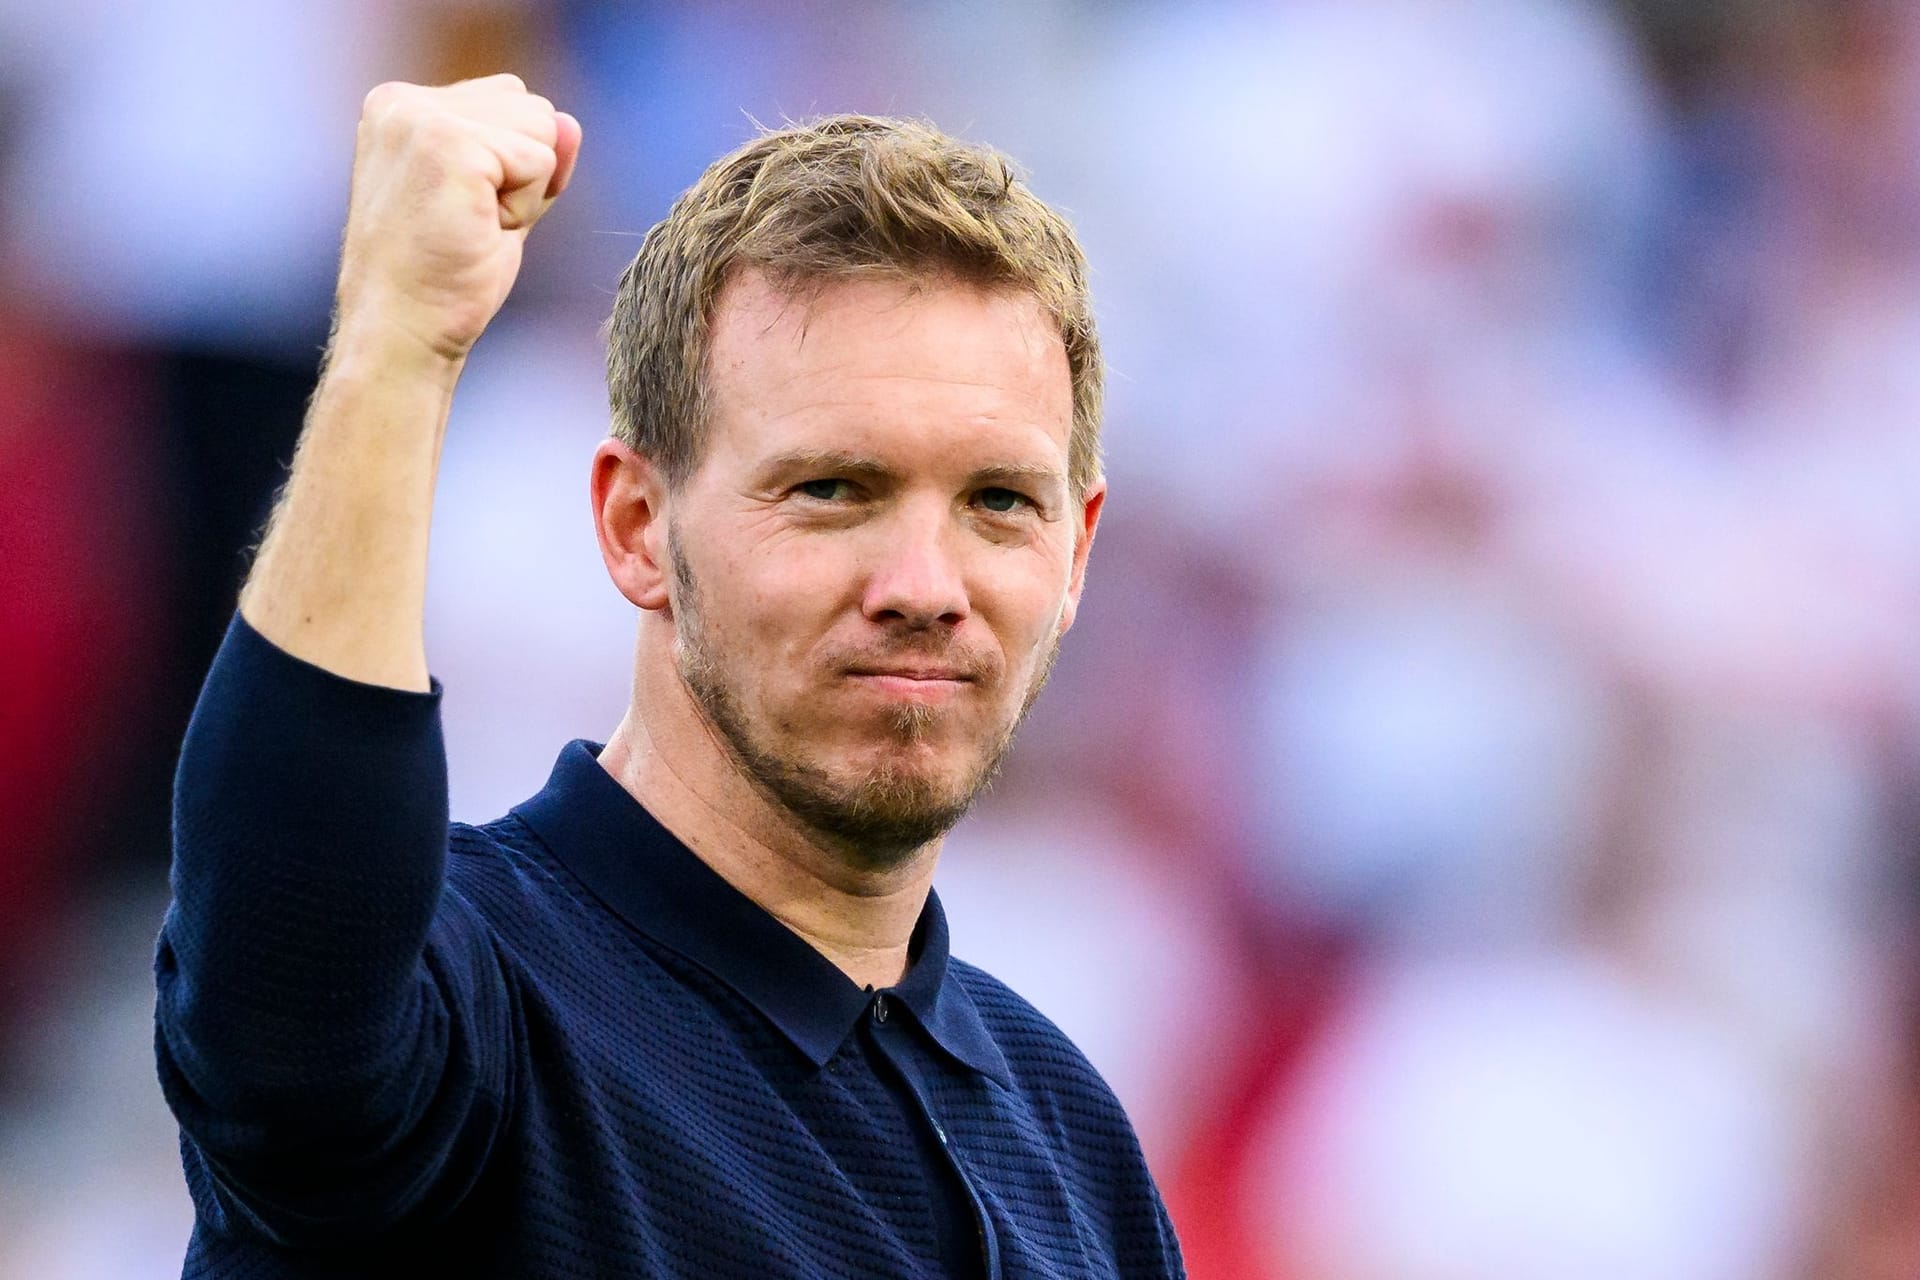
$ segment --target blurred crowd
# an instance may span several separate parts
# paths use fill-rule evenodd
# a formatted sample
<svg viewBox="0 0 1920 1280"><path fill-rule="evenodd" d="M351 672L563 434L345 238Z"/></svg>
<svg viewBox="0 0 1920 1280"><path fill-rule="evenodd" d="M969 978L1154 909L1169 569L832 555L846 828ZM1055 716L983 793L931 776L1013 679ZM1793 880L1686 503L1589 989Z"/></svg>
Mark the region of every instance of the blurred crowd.
<svg viewBox="0 0 1920 1280"><path fill-rule="evenodd" d="M518 71L586 125L578 184L534 237L520 284L462 382L442 468L428 642L445 697L455 817L487 820L538 788L563 741L606 736L625 703L634 620L593 554L585 463L606 425L599 332L619 270L677 190L760 123L842 109L914 115L1012 152L1084 233L1111 367L1107 508L1080 623L1004 777L951 840L938 877L961 955L1009 979L1080 1042L1130 1105L1199 1280L1910 1280L1920 1269L1920 9L1899 0L932 0L602 0L0 0L0 1275L49 1280L174 1276L191 1216L151 1063L150 945L165 901L168 789L179 736L295 438L324 337L358 102L374 82Z"/></svg>

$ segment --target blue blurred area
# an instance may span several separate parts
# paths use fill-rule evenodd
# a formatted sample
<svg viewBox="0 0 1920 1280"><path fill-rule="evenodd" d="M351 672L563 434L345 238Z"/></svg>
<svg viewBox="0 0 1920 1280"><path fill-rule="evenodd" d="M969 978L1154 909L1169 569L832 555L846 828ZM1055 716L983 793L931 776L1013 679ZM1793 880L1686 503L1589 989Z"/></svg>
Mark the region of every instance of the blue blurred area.
<svg viewBox="0 0 1920 1280"><path fill-rule="evenodd" d="M1920 1045L1914 869L1920 802L1920 13L1894 0L1418 0L532 3L498 0L77 0L0 6L0 869L0 1276L173 1276L190 1216L150 1061L148 952L164 901L168 776L185 717L296 436L325 326L359 99L374 82L517 71L585 123L579 183L534 236L521 282L462 383L443 467L428 631L448 724L456 817L484 820L537 788L562 741L606 735L626 702L633 619L594 556L585 463L605 424L598 328L637 239L706 163L765 123L839 109L915 115L1011 151L1084 231L1110 361L1109 502L1081 620L1006 776L952 840L939 876L961 954L1008 978L1078 1038L1134 1111L1199 1278L1866 1280L1920 1275Z"/></svg>

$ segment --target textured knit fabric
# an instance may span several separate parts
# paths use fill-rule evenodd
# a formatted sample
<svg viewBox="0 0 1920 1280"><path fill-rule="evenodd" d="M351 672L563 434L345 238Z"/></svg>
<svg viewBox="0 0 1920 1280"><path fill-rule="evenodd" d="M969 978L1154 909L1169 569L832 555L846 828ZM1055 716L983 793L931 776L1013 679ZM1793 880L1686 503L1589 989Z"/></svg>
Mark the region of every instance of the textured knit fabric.
<svg viewBox="0 0 1920 1280"><path fill-rule="evenodd" d="M438 697L350 682L282 653L236 617L208 679L183 749L176 791L174 899L158 945L157 1049L162 1087L181 1124L184 1164L198 1216L184 1271L188 1277L616 1277L1179 1276L1179 1249L1129 1123L1108 1088L1064 1035L1004 985L947 955L947 928L936 897L918 922L907 977L884 992L863 991L676 841L598 765L592 743L569 743L541 794L481 828L449 823Z"/></svg>

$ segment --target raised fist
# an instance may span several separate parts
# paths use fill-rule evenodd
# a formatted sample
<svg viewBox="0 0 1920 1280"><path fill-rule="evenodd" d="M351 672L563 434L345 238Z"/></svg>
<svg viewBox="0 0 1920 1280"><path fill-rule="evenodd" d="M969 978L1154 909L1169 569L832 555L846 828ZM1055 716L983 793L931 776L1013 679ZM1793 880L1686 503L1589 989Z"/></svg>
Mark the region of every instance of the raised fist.
<svg viewBox="0 0 1920 1280"><path fill-rule="evenodd" d="M358 129L348 219L337 292L338 330L415 341L449 361L463 358L503 303L518 273L526 233L569 183L581 140L580 124L512 75L497 75L437 88L387 82L368 93Z"/></svg>

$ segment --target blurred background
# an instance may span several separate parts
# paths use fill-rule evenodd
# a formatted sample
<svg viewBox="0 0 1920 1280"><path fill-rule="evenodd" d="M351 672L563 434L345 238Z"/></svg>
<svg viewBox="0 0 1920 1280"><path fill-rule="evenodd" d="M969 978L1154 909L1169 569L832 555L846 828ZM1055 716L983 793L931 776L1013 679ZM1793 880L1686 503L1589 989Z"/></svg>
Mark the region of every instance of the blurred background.
<svg viewBox="0 0 1920 1280"><path fill-rule="evenodd" d="M608 734L625 703L633 619L594 554L585 465L606 424L598 333L621 267L676 191L761 122L843 109L915 115L1012 152L1085 234L1112 374L1106 443L1112 492L1081 621L1008 773L952 840L939 877L960 954L1008 978L1076 1037L1127 1101L1202 1280L1912 1280L1920 1271L1920 8L1897 0L1084 0L735 0L707 3L511 3L504 0L0 0L0 1276L51 1280L177 1276L191 1213L151 1064L151 945L164 904L169 779L183 724L294 441L324 336L358 102L374 82L517 71L586 124L579 182L535 236L518 289L471 361L444 456L428 641L446 696L455 817L484 821L537 789L563 741Z"/></svg>

